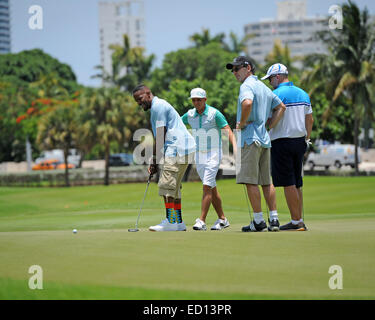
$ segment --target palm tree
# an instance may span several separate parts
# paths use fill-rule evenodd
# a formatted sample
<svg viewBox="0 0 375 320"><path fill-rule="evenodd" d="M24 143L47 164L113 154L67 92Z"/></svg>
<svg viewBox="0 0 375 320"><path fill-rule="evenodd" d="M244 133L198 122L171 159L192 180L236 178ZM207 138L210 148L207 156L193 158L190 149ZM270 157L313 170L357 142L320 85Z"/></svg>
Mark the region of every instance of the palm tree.
<svg viewBox="0 0 375 320"><path fill-rule="evenodd" d="M76 148L80 150L81 157L79 167L81 167L86 154L88 154L96 144L96 133L95 120L90 112L89 108L87 107L89 103L89 98L91 98L94 93L94 89L90 88L85 88L81 94L79 100L79 111L77 116L79 125L77 128L77 134L75 142L76 144Z"/></svg>
<svg viewBox="0 0 375 320"><path fill-rule="evenodd" d="M104 147L105 159L105 175L104 184L109 186L109 159L111 142L117 141L115 142L123 143L125 138L125 119L128 103L130 98L122 92L115 88L101 88L97 89L88 89L83 95L81 101L82 114L84 115L81 119L84 133L86 139L90 139L90 144L98 143Z"/></svg>
<svg viewBox="0 0 375 320"><path fill-rule="evenodd" d="M288 70L292 73L296 71L296 67L295 69L292 64L296 59L291 58L291 53L289 48L288 45L283 46L281 41L277 39L278 40L275 40L273 48L271 52L266 56L265 60L266 66L270 66L275 63L281 63L287 66Z"/></svg>
<svg viewBox="0 0 375 320"><path fill-rule="evenodd" d="M220 33L213 37L211 37L209 29L202 28L202 33L196 33L191 36L190 39L194 44L195 47L198 48L205 46L208 44L213 42L221 44L224 46L224 41L225 35L224 33Z"/></svg>
<svg viewBox="0 0 375 320"><path fill-rule="evenodd" d="M121 66L125 66L126 70L126 74L128 72L127 67L127 62L129 53L131 49L130 44L130 40L127 34L123 34L123 45L117 44L113 44L109 45L109 49L113 50L112 57L112 69L110 74L105 70L104 66L99 65L94 68L100 71L98 74L92 76L91 78L100 78L105 83L110 85L119 87L119 79L121 76Z"/></svg>
<svg viewBox="0 0 375 320"><path fill-rule="evenodd" d="M91 79L95 79L97 78L102 80L102 83L107 84L111 86L116 86L117 84L117 80L116 82L117 77L118 76L112 73L108 73L105 69L104 66L100 65L97 65L93 68L99 71L98 72L98 73L94 75L91 76Z"/></svg>
<svg viewBox="0 0 375 320"><path fill-rule="evenodd" d="M144 55L145 49L141 47L137 47L131 48L130 44L130 40L127 34L123 34L123 44L113 44L108 47L113 51L112 56L112 69L111 73L106 72L103 65L94 67L101 72L91 77L94 78L100 78L106 84L127 90L131 89L140 83L150 78L150 73L155 57L153 54L147 57Z"/></svg>
<svg viewBox="0 0 375 320"><path fill-rule="evenodd" d="M362 11L350 0L342 6L343 12L343 30L327 32L319 32L318 37L328 45L329 55L315 55L308 58L308 63L315 62L314 68L307 73L304 78L306 83L316 81L319 77L321 83L315 86L323 88L330 99L331 103L326 113L327 117L332 114L335 105L340 97L347 97L352 103L354 122L355 166L355 171L358 175L358 142L359 128L362 118L367 117L373 120L373 112L370 100L372 88L369 84L373 83L375 70L375 30L373 25L371 25L370 18L367 8Z"/></svg>
<svg viewBox="0 0 375 320"><path fill-rule="evenodd" d="M150 78L151 74L151 69L156 56L152 55L147 57L144 55L145 49L141 47L135 47L130 50L126 60L120 64L126 67L126 71L124 75L118 79L118 83L120 87L126 90L130 90L134 88L138 83L143 83Z"/></svg>
<svg viewBox="0 0 375 320"><path fill-rule="evenodd" d="M242 39L239 39L237 35L233 32L230 32L229 37L229 45L227 42L224 46L224 48L230 52L235 53L238 55L243 53L249 56L247 44L248 40L249 40L255 37L255 34L249 34L245 35Z"/></svg>
<svg viewBox="0 0 375 320"><path fill-rule="evenodd" d="M77 129L79 126L77 119L77 107L75 104L63 103L41 118L38 127L37 141L43 148L50 149L62 149L64 152L65 174L65 186L70 187L69 177L68 158L69 150L74 147L74 142L77 135Z"/></svg>

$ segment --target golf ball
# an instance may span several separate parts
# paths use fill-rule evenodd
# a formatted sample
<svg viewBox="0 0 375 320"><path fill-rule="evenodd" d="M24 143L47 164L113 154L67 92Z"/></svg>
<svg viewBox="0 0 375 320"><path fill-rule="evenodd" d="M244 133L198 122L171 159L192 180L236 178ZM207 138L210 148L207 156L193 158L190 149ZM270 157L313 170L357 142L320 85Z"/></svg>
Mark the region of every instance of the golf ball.
<svg viewBox="0 0 375 320"><path fill-rule="evenodd" d="M77 233L77 229L73 229L73 232L74 234Z"/></svg>

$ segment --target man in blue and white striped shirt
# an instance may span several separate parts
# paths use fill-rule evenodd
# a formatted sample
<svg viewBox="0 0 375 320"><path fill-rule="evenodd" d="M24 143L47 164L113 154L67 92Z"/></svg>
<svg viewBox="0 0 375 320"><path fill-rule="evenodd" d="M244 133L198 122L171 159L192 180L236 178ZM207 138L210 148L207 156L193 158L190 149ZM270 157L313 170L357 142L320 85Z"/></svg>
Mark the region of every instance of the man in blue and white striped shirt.
<svg viewBox="0 0 375 320"><path fill-rule="evenodd" d="M302 218L303 202L301 185L303 185L302 176L303 157L307 147L307 141L309 141L313 123L312 109L309 96L305 91L295 86L288 78L288 71L286 67L278 62L269 68L267 74L262 80L268 79L276 94L286 106L286 110L283 117L270 131L271 145L271 163L273 183L275 187L283 186L286 199L292 218L291 222L280 227L280 230L294 230L305 231L307 229Z"/></svg>

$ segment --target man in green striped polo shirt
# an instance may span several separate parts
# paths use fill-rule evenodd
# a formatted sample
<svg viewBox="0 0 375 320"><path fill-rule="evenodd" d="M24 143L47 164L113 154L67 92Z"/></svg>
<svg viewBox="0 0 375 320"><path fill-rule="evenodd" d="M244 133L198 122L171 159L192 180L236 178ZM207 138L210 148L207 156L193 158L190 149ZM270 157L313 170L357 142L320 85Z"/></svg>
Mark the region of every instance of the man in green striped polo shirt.
<svg viewBox="0 0 375 320"><path fill-rule="evenodd" d="M190 125L192 129L192 133L196 140L196 165L197 171L203 183L203 193L200 218L196 218L196 222L192 229L196 230L206 230L206 219L209 208L212 203L218 216L218 218L211 228L211 230L222 230L230 225L228 219L225 217L222 206L222 201L216 186L216 177L222 156L221 130L224 130L233 146L234 152L236 152L236 142L235 137L223 114L217 109L206 104L207 99L205 90L200 88L196 88L191 91L190 97L195 108L189 110L181 117L185 125Z"/></svg>

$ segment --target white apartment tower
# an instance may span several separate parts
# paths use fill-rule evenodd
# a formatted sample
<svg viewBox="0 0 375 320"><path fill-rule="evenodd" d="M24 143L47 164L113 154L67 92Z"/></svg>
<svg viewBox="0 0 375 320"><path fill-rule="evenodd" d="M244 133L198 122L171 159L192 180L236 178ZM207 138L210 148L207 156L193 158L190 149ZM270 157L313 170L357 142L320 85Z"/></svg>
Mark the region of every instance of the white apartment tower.
<svg viewBox="0 0 375 320"><path fill-rule="evenodd" d="M101 64L108 73L112 74L112 51L108 48L112 44L123 44L123 34L127 34L129 37L131 47L145 47L145 30L144 7L144 0L124 0L126 1L110 2L99 2L99 18L100 38L101 60Z"/></svg>
<svg viewBox="0 0 375 320"><path fill-rule="evenodd" d="M252 34L255 36L247 42L247 50L249 55L259 63L263 64L266 56L272 51L275 41L280 40L283 46L288 45L292 56L302 56L313 53L325 53L326 49L324 44L313 37L316 32L321 30L328 29L328 17L307 17L306 0L302 1L283 1L277 3L277 19L265 19L260 22L249 24L245 26L245 34Z"/></svg>

